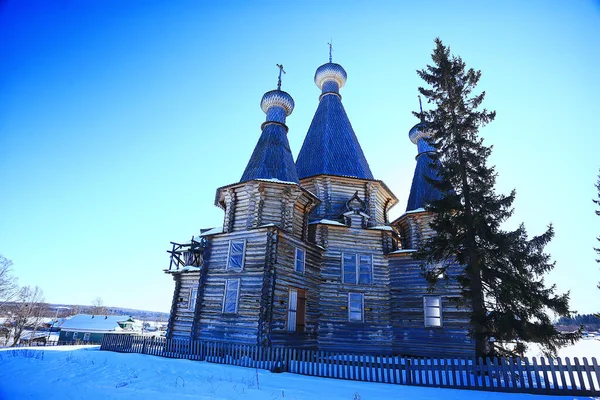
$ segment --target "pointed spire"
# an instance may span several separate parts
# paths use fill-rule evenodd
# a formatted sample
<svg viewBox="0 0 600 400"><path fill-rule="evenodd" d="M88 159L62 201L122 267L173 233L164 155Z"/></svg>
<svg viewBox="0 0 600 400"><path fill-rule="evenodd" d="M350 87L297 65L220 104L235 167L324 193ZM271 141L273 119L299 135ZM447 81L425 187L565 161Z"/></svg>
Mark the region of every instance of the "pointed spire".
<svg viewBox="0 0 600 400"><path fill-rule="evenodd" d="M287 137L288 128L285 124L287 116L291 114L294 108L294 101L288 93L280 90L281 84L281 74L285 72L282 65L278 64L279 74L277 89L265 93L261 101L261 108L266 115L266 121L261 125L262 133L247 165L240 182L256 179L277 179L282 181L299 183L297 174Z"/></svg>
<svg viewBox="0 0 600 400"><path fill-rule="evenodd" d="M417 163L414 174L408 201L406 211L410 211L421 208L424 208L427 203L431 201L440 199L443 195L427 181L427 178L435 180L437 176L431 165L432 161L430 154L435 153L435 148L430 145L426 140L432 136L431 130L429 130L425 121L422 106L421 98L419 95L419 101L421 122L414 126L409 132L409 137L412 142L417 145L418 151L416 158Z"/></svg>
<svg viewBox="0 0 600 400"><path fill-rule="evenodd" d="M339 91L344 85L347 79L347 73L341 65L329 62L320 66L317 70L314 79L315 83L322 93L319 99L319 104L297 159L296 166L300 179L312 176L323 174L354 177L364 179L374 179L368 164L342 104Z"/></svg>

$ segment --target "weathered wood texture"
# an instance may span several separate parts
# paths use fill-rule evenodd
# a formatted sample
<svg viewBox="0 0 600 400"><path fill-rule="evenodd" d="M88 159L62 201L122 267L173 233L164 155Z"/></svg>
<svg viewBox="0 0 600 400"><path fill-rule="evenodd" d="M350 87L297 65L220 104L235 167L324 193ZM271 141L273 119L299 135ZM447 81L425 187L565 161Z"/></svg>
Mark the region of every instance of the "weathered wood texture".
<svg viewBox="0 0 600 400"><path fill-rule="evenodd" d="M391 322L391 305L389 287L388 261L384 254L382 235L381 231L324 225L317 227L316 239L324 248L321 276L320 301L321 315L319 323L318 336L319 348L329 350L351 350L368 352L391 350L392 341ZM368 255L372 256L373 271L371 284L351 284L342 282L342 256L343 252ZM348 297L349 293L360 293L364 295L364 322L349 322Z"/></svg>
<svg viewBox="0 0 600 400"><path fill-rule="evenodd" d="M301 180L302 187L317 196L321 201L314 211L311 215L311 219L339 219L347 211L346 203L357 191L359 197L365 204L365 212L369 215L368 226L384 225L387 221L387 211L399 201L396 198L381 181L373 181L354 178L325 175L320 175Z"/></svg>
<svg viewBox="0 0 600 400"><path fill-rule="evenodd" d="M313 244L304 242L282 230L278 235L277 246L277 256L275 264L276 277L273 296L274 303L271 328L271 343L281 345L293 346L299 348L316 348L318 323L320 316L320 291L322 250ZM287 328L289 304L289 289L302 289L306 291L306 304L305 327L303 332L288 332ZM305 267L303 273L296 271L295 258L297 248L305 251Z"/></svg>
<svg viewBox="0 0 600 400"><path fill-rule="evenodd" d="M398 236L396 231L372 227L382 225L387 221L386 211L397 201L382 182L331 176L316 176L302 181L307 189L285 183L255 180L218 189L218 204L225 209L225 233L208 235L203 265L199 271L174 272L176 287L169 327L169 338L185 338L243 344L280 345L297 348L372 353L393 351L411 355L473 355L474 345L468 337L468 310L458 308L449 300L458 296L458 286L446 286L435 291L442 297L442 328L424 328L423 296L427 294L427 286L419 266L408 254L394 252ZM394 223L395 229L405 234L404 246L416 245L433 233L428 225L431 217L427 212L408 213ZM343 283L342 259L344 253L367 256L372 260L371 283ZM307 295L301 332L288 332L290 289L298 289ZM246 244L243 271L227 269L230 240L244 240ZM224 304L227 279L240 279L239 296L236 313L224 313ZM362 321L351 321L349 315L349 294L363 295ZM295 256L297 248L305 250L305 273L295 271ZM194 313L188 303L192 289L199 289ZM336 225L326 221L317 222L318 218L343 221L348 225ZM307 190L315 190L318 199Z"/></svg>
<svg viewBox="0 0 600 400"><path fill-rule="evenodd" d="M259 317L261 309L261 295L264 281L267 240L269 228L260 228L236 233L215 235L209 238L210 254L205 259L206 277L202 293L201 306L198 311L198 317L194 338L206 340L225 340L233 342L256 344L258 339L259 324ZM223 307L226 279L240 279L237 313L233 314L223 313ZM246 240L243 270L238 272L227 268L230 240Z"/></svg>
<svg viewBox="0 0 600 400"><path fill-rule="evenodd" d="M435 233L430 226L433 216L430 212L423 211L421 212L412 212L408 214L405 214L393 222L392 225L400 234L402 239L402 249L417 249L420 243L432 237Z"/></svg>
<svg viewBox="0 0 600 400"><path fill-rule="evenodd" d="M440 279L433 290L429 291L429 285L424 277L420 262L413 259L410 252L390 254L389 263L394 341L394 351L407 355L452 357L457 356L474 356L474 341L468 336L470 324L470 309L467 304L459 307L457 300L460 296L461 289L454 279ZM422 241L435 234L429 226L432 216L429 212L408 213L393 223L403 235L404 250L416 249ZM425 327L423 299L424 295L440 296L442 303L442 327ZM454 264L447 268L448 278L455 276L462 268L458 265Z"/></svg>
<svg viewBox="0 0 600 400"><path fill-rule="evenodd" d="M450 358L419 358L403 357L387 353L367 355L354 351L337 352L317 351L289 347L246 345L232 343L146 337L118 334L105 334L101 346L101 350L128 353L139 353L172 358L180 358L306 375L361 381L410 385L491 391L580 396L600 396L600 366L595 358L578 360L555 359L533 358L530 363L527 358L497 359L486 360L460 357Z"/></svg>
<svg viewBox="0 0 600 400"><path fill-rule="evenodd" d="M190 306L191 289L197 288L200 277L200 272L189 272L181 274L174 274L173 277L176 283L176 288L168 328L168 334L170 338L190 338L194 319L194 312Z"/></svg>
<svg viewBox="0 0 600 400"><path fill-rule="evenodd" d="M318 202L315 197L297 185L258 180L254 180L217 189L217 203L225 210L224 221L224 232L238 232L270 224L276 225L300 238L305 236L307 215Z"/></svg>
<svg viewBox="0 0 600 400"><path fill-rule="evenodd" d="M394 351L400 354L437 357L474 356L474 343L468 335L470 316L470 310L466 306L458 308L456 301L461 289L454 283L441 279L437 284L433 292L427 293L428 284L423 276L419 262L413 260L410 253L390 255L389 261L391 300L394 341ZM442 327L425 327L423 298L425 294L429 294L441 297L442 307ZM453 273L454 269L450 269L449 274Z"/></svg>

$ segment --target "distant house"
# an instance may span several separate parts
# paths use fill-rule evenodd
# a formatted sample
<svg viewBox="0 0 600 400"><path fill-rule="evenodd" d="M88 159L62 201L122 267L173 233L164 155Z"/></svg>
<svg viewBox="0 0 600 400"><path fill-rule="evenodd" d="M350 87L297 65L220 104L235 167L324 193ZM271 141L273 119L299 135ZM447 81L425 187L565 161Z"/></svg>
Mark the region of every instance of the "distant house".
<svg viewBox="0 0 600 400"><path fill-rule="evenodd" d="M59 342L75 343L76 342L99 343L101 342L105 333L127 333L136 334L140 333L140 325L131 316L110 316L96 315L78 314L63 323L59 338Z"/></svg>

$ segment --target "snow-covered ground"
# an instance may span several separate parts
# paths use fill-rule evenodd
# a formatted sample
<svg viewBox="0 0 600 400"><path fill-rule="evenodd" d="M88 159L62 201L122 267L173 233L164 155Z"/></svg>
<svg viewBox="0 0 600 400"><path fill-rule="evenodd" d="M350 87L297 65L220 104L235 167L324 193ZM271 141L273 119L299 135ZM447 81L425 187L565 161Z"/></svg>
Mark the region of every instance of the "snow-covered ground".
<svg viewBox="0 0 600 400"><path fill-rule="evenodd" d="M428 388L346 381L289 374L275 374L262 370L185 360L178 360L138 354L124 354L99 351L99 346L59 346L42 348L0 349L0 400L23 399L79 399L94 400L99 399L221 399L225 400L286 399L370 400L375 399L451 399L488 400L500 399L517 400L543 400L557 397ZM600 358L600 340L584 340L561 352L561 356L595 357Z"/></svg>

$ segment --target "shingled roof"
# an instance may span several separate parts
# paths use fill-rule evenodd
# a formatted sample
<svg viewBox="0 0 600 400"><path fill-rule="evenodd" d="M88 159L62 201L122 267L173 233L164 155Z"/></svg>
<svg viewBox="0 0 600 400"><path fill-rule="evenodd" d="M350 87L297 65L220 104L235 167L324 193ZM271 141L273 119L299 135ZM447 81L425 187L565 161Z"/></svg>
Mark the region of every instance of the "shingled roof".
<svg viewBox="0 0 600 400"><path fill-rule="evenodd" d="M300 179L312 176L323 174L353 177L372 180L374 179L367 161L345 111L339 96L335 94L326 94L322 97L296 161L296 170Z"/></svg>
<svg viewBox="0 0 600 400"><path fill-rule="evenodd" d="M267 124L264 128L240 181L242 182L254 179L270 179L275 178L281 181L300 183L298 177L287 137L287 130L283 125L275 124Z"/></svg>
<svg viewBox="0 0 600 400"><path fill-rule="evenodd" d="M429 183L426 179L426 177L434 180L438 179L437 175L430 165L433 162L426 152L417 156L417 163L414 174L406 210L406 212L426 207L425 206L428 202L441 199L442 194Z"/></svg>

